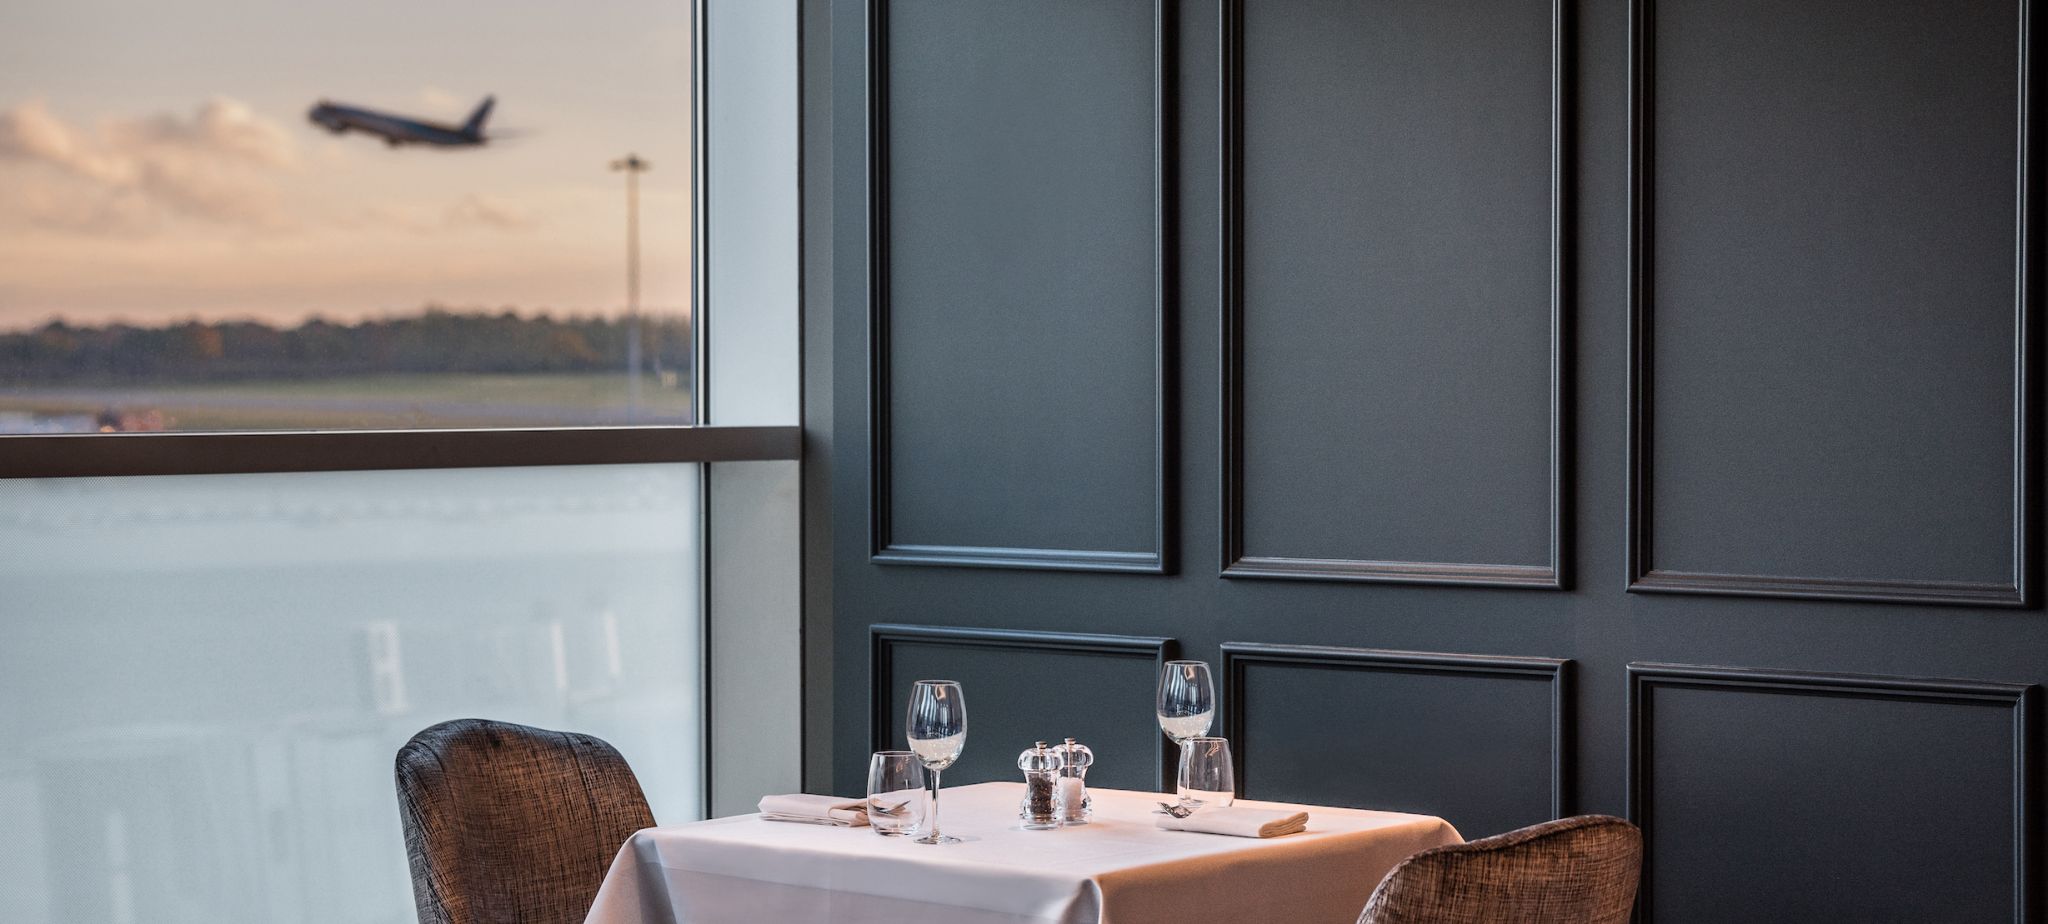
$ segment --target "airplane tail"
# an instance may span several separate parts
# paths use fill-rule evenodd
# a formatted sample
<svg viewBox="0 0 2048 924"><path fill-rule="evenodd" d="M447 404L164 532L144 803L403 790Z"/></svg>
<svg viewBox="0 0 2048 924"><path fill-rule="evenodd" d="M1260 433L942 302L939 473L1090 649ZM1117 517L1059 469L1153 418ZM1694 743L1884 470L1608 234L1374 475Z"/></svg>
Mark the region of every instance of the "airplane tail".
<svg viewBox="0 0 2048 924"><path fill-rule="evenodd" d="M495 100L494 96L487 96L472 113L464 124L462 129L464 134L472 137L481 138L485 123L491 112Z"/></svg>

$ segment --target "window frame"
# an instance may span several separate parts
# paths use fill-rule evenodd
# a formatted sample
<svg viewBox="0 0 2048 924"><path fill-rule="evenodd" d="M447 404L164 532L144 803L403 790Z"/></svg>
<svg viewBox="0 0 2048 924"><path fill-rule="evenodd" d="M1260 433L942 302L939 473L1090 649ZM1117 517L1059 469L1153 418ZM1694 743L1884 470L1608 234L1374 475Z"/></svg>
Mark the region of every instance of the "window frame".
<svg viewBox="0 0 2048 924"><path fill-rule="evenodd" d="M793 426L720 427L691 425L566 428L69 434L0 436L0 478L116 477L125 476L425 469L612 464L794 460L799 458L800 428Z"/></svg>

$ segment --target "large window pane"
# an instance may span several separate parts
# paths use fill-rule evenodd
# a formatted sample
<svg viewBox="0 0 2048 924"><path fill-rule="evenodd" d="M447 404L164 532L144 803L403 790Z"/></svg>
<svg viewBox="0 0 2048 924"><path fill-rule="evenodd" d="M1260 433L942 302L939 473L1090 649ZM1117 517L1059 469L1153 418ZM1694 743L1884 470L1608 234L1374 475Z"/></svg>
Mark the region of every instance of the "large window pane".
<svg viewBox="0 0 2048 924"><path fill-rule="evenodd" d="M398 472L0 481L0 919L12 923L408 922L414 919L391 772L395 750L416 730L449 717L480 716L594 733L619 746L634 767L660 821L684 821L700 815L699 465Z"/></svg>
<svg viewBox="0 0 2048 924"><path fill-rule="evenodd" d="M690 422L691 3L637 0L591 5L505 0L310 2L32 0L0 6L0 432L535 426Z"/></svg>

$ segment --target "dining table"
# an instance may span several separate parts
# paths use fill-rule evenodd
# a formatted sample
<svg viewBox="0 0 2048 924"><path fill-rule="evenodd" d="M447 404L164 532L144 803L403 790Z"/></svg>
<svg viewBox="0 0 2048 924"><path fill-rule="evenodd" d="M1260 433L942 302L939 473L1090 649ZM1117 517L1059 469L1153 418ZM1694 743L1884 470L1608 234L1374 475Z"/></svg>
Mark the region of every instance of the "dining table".
<svg viewBox="0 0 2048 924"><path fill-rule="evenodd" d="M1091 788L1093 814L1088 824L1028 831L1018 821L1021 783L991 782L943 789L941 823L958 844L930 845L878 835L867 826L840 827L772 821L750 814L640 830L621 847L605 878L585 924L725 924L729 922L834 922L840 924L1188 924L1271 921L1298 924L1353 924L1376 885L1401 860L1421 850L1463 841L1451 824L1436 816L1238 799L1238 807L1307 811L1307 830L1286 836L1257 838L1161 829L1157 823L1162 794Z"/></svg>

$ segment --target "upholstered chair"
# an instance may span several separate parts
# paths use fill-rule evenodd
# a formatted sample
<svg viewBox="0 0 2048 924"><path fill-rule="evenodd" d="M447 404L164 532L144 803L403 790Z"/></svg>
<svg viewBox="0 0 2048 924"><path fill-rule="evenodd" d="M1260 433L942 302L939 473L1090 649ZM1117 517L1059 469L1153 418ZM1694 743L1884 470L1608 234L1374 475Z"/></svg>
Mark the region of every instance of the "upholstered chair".
<svg viewBox="0 0 2048 924"><path fill-rule="evenodd" d="M420 924L581 924L615 855L633 832L654 824L640 785L623 757L607 742L591 736L478 719L439 723L420 732L399 750L396 761L397 792Z"/></svg>
<svg viewBox="0 0 2048 924"><path fill-rule="evenodd" d="M1466 843L1429 849L1413 855L1389 872L1368 900L1358 924L1625 924L1629 919L1641 875L1642 847L1640 831L1627 821L1609 816L1589 815L1556 820Z"/></svg>

